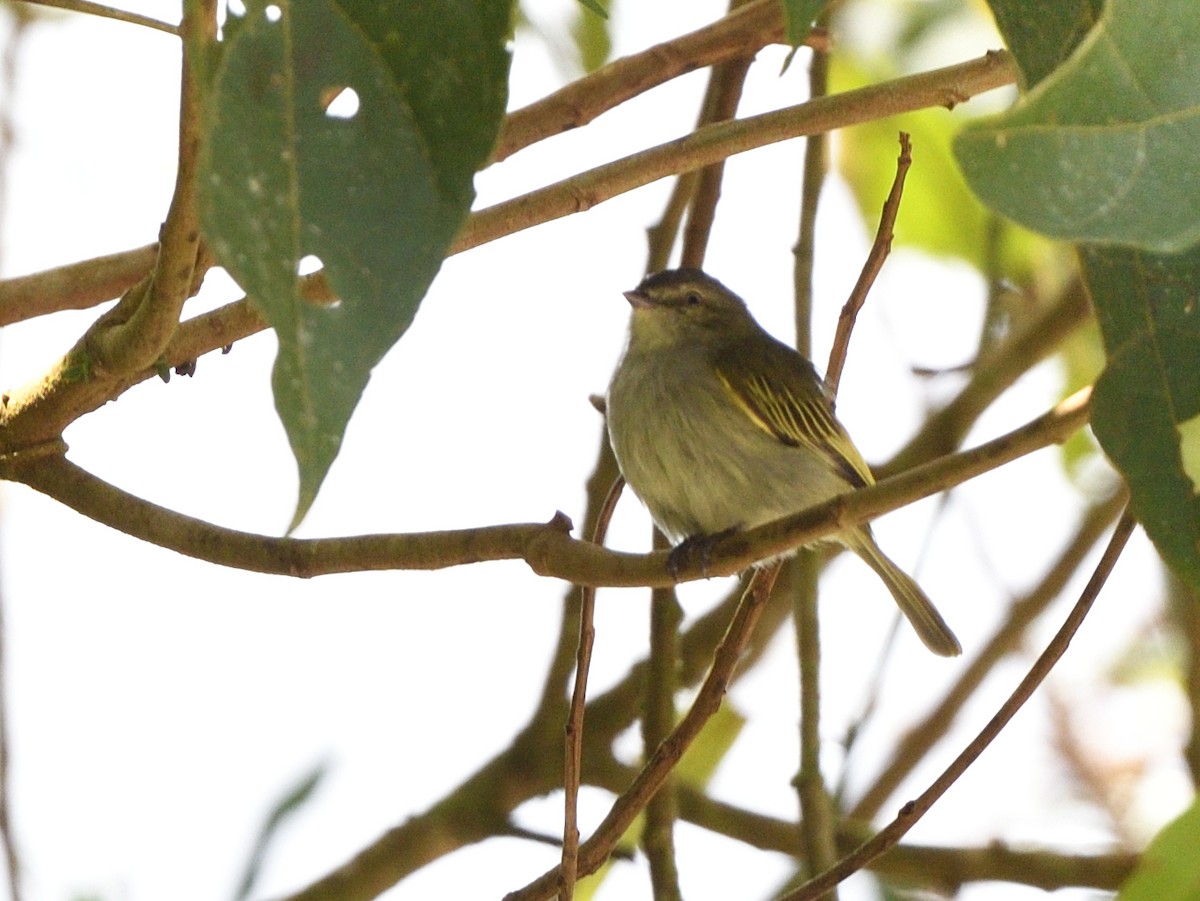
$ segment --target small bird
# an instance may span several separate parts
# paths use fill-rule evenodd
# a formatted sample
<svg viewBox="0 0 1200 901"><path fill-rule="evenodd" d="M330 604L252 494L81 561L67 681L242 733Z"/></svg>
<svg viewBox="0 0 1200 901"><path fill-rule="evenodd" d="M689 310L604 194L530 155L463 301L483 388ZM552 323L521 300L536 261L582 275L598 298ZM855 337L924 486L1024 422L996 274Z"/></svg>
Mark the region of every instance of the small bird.
<svg viewBox="0 0 1200 901"><path fill-rule="evenodd" d="M628 344L609 386L606 403L609 437L623 476L673 545L761 525L875 482L870 469L835 416L832 401L809 359L760 328L743 300L717 280L697 269L676 269L650 275L625 296L632 307ZM958 640L918 584L894 564L878 546L868 525L863 523L833 537L863 559L881 578L925 645L937 655L954 656L962 653Z"/></svg>

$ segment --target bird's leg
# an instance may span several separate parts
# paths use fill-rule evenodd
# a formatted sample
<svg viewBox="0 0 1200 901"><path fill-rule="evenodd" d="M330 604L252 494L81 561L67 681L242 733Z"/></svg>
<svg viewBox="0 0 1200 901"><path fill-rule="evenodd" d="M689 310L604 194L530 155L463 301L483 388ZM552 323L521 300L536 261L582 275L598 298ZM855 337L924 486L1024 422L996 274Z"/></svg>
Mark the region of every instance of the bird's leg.
<svg viewBox="0 0 1200 901"><path fill-rule="evenodd" d="M673 580L678 581L678 573L692 561L693 557L698 556L702 574L706 578L708 578L707 566L712 548L720 541L736 532L737 528L733 527L713 534L698 534L689 536L671 549L667 562L667 568Z"/></svg>

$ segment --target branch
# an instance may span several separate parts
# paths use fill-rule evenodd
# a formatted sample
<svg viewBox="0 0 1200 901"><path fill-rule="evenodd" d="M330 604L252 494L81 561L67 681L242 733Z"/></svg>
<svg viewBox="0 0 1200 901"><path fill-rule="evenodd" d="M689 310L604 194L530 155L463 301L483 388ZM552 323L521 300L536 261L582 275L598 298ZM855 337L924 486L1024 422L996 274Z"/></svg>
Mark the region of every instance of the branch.
<svg viewBox="0 0 1200 901"><path fill-rule="evenodd" d="M55 439L71 422L111 399L117 381L156 362L178 327L183 302L197 289L197 265L201 250L196 188L200 123L198 87L191 59L199 43L190 36L207 35L215 26L215 7L197 2L185 4L184 30L188 35L182 56L177 177L169 211L161 233L155 270L128 289L117 306L99 318L65 355L41 379L5 396L0 416L0 444L9 452Z"/></svg>
<svg viewBox="0 0 1200 901"><path fill-rule="evenodd" d="M508 116L492 160L498 162L531 145L559 133L585 125L603 113L652 88L696 69L719 64L730 59L753 56L761 47L783 40L782 12L778 0L754 0L712 24L630 56L619 59ZM805 43L814 45L827 43L821 32L809 36Z"/></svg>
<svg viewBox="0 0 1200 901"><path fill-rule="evenodd" d="M118 296L138 282L152 271L158 252L158 244L151 244L137 249L96 258L24 276L0 280L0 327L58 311L87 309Z"/></svg>
<svg viewBox="0 0 1200 901"><path fill-rule="evenodd" d="M876 779L863 793L848 815L851 820L869 821L906 777L945 734L959 713L995 666L1015 648L1025 630L1063 590L1086 556L1127 504L1128 492L1123 488L1089 510L1065 549L1037 586L1013 604L1007 619L981 648L940 702L918 723L911 728L895 749L890 762Z"/></svg>
<svg viewBox="0 0 1200 901"><path fill-rule="evenodd" d="M973 449L942 458L774 522L715 542L703 568L699 560L680 567L677 580L671 577L665 551L642 555L612 551L569 537L570 521L559 513L547 524L506 525L436 532L311 539L277 538L221 528L129 495L51 451L0 455L0 478L21 482L98 522L157 545L216 564L260 572L305 577L338 572L402 569L428 570L491 560L522 559L539 575L562 578L579 585L652 587L740 572L754 562L777 556L954 486L1069 436L1088 421L1090 389L1084 389L1024 426Z"/></svg>
<svg viewBox="0 0 1200 901"><path fill-rule="evenodd" d="M25 2L35 5L57 8L142 26L176 36L180 33L179 28L166 22L149 17L86 0L25 0Z"/></svg>
<svg viewBox="0 0 1200 901"><path fill-rule="evenodd" d="M778 899L778 901L812 901L819 898L844 879L896 845L900 840L983 752L1040 685L1066 650L1113 569L1135 525L1132 515L1126 508L1095 571L1070 614L1049 645L999 710L978 734L930 786L916 799L905 804L895 819L884 829L844 858L835 866Z"/></svg>
<svg viewBox="0 0 1200 901"><path fill-rule="evenodd" d="M524 229L591 208L607 200L670 175L701 168L738 153L786 140L933 106L951 108L977 94L1012 83L1016 77L1015 65L1007 51L991 51L975 60L850 91L749 118L706 126L689 135L604 165L473 214L452 247L451 253L458 253Z"/></svg>

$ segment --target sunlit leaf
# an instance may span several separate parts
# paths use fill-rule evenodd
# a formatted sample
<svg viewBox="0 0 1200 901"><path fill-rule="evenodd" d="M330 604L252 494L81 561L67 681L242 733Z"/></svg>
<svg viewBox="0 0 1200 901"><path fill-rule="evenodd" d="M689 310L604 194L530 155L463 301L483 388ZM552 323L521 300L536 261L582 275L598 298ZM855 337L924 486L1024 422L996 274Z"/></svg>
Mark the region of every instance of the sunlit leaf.
<svg viewBox="0 0 1200 901"><path fill-rule="evenodd" d="M299 467L300 491L293 526L305 515L338 451L346 425L376 364L407 329L473 199L473 175L491 151L504 111L508 65L509 0L459 0L433 5L390 0L280 0L274 4L248 3L244 17L229 11L220 61L209 90L201 182L203 227L209 246L267 318L280 340L273 378L276 404ZM340 304L314 305L300 297L298 278L302 265L321 263Z"/></svg>
<svg viewBox="0 0 1200 901"><path fill-rule="evenodd" d="M868 232L874 232L895 174L899 150L898 135L901 130L911 134L913 164L908 173L895 234L895 247L913 247L938 256L964 260L983 272L989 264L998 264L1008 278L1020 280L1033 269L1046 244L1045 240L1009 223L997 223L997 217L970 191L950 151L953 136L961 126L962 118L939 108L863 123L838 133L836 165L852 190ZM886 75L871 71L843 55L835 56L831 68L831 85L838 92L882 80Z"/></svg>

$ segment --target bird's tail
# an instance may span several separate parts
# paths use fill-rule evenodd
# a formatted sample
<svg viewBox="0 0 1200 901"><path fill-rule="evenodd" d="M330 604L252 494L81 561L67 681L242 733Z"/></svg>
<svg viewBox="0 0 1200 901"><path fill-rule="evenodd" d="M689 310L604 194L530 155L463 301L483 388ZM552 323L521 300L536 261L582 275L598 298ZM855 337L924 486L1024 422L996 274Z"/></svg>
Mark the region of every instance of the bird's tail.
<svg viewBox="0 0 1200 901"><path fill-rule="evenodd" d="M925 593L914 580L893 563L877 545L871 532L865 528L857 528L846 534L839 536L840 540L866 562L884 582L898 605L925 645L934 653L943 656L956 656L961 654L961 647L956 637Z"/></svg>

